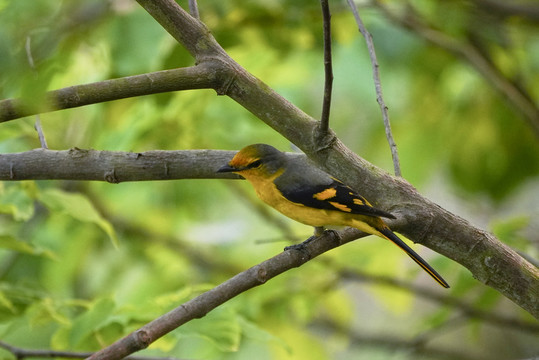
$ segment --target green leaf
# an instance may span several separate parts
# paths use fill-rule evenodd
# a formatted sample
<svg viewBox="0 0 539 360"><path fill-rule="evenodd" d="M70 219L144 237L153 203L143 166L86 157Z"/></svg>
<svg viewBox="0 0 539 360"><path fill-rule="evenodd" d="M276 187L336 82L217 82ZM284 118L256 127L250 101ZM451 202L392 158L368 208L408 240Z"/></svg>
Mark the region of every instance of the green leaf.
<svg viewBox="0 0 539 360"><path fill-rule="evenodd" d="M221 351L229 352L238 350L241 338L241 327L236 312L227 308L225 309L219 308L204 318L197 321L190 322L178 330L181 335L190 337L201 338L209 341Z"/></svg>
<svg viewBox="0 0 539 360"><path fill-rule="evenodd" d="M27 184L21 183L5 187L3 185L0 189L0 213L4 213L12 215L15 220L20 221L27 221L34 215L34 201L32 197L33 191L31 182Z"/></svg>
<svg viewBox="0 0 539 360"><path fill-rule="evenodd" d="M118 240L113 227L107 220L102 217L92 203L83 194L66 192L58 189L46 189L40 196L41 202L49 208L54 211L62 212L80 221L93 223L100 227L109 237L114 246L118 247Z"/></svg>
<svg viewBox="0 0 539 360"><path fill-rule="evenodd" d="M48 325L50 322L64 325L70 325L70 320L64 315L59 311L60 307L52 298L47 297L38 302L35 302L29 309L27 313L29 323L32 327Z"/></svg>
<svg viewBox="0 0 539 360"><path fill-rule="evenodd" d="M69 342L73 348L75 347L88 336L94 333L103 327L111 323L111 317L116 307L115 303L112 299L107 297L108 298L102 298L98 300L84 313L74 320L69 337Z"/></svg>
<svg viewBox="0 0 539 360"><path fill-rule="evenodd" d="M6 309L10 312L12 313L16 313L16 308L12 302L10 300L4 293L3 291L0 291L0 309Z"/></svg>
<svg viewBox="0 0 539 360"><path fill-rule="evenodd" d="M288 348L288 345L280 338L276 336L264 329L260 327L255 323L248 320L243 317L238 317L239 323L242 329L243 336L250 339L256 340L260 342L267 343L276 343L284 348Z"/></svg>
<svg viewBox="0 0 539 360"><path fill-rule="evenodd" d="M43 256L47 257L51 259L55 259L57 258L53 252L49 250L44 250L37 247L29 243L18 240L11 236L7 235L0 235L0 248L15 251L22 253L39 256Z"/></svg>

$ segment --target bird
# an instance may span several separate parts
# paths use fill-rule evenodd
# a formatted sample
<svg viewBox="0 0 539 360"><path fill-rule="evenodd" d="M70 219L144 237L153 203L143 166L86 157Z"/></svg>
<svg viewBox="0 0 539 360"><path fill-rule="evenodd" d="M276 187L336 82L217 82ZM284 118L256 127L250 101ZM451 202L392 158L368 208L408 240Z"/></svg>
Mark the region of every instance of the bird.
<svg viewBox="0 0 539 360"><path fill-rule="evenodd" d="M301 223L312 226L318 229L330 226L348 226L356 228L362 231L391 241L401 249L435 280L445 288L449 288L449 284L423 259L391 230L382 218L396 219L391 213L375 208L362 196L358 192L319 168L306 157L282 152L270 145L264 144L252 144L243 148L226 164L218 169L217 173L226 173L230 172L238 174L250 182L259 198L264 202L286 216Z"/></svg>

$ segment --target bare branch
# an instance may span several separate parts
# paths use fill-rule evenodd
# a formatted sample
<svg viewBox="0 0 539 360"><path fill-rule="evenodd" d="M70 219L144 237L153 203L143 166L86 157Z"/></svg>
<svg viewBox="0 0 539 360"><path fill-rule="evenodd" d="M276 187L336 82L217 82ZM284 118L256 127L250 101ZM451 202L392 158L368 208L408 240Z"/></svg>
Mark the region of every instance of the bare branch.
<svg viewBox="0 0 539 360"><path fill-rule="evenodd" d="M79 359L83 359L88 357L93 354L90 352L73 352L69 351L49 350L43 350L27 349L11 345L0 340L0 347L3 348L11 353L15 356L17 360L29 358L56 358ZM168 357L156 357L134 356L130 356L125 358L128 360L179 360L179 359Z"/></svg>
<svg viewBox="0 0 539 360"><path fill-rule="evenodd" d="M194 19L173 0L137 0L167 31L194 56L198 64L201 65L206 62L218 63L223 74L227 74L228 78L217 91L220 94L227 95L285 137L308 153L312 151L318 151L320 147L314 142L318 122L281 96L268 86L248 72L232 59L228 55L216 41L204 24ZM330 137L334 138L334 134L329 130ZM291 119L295 120L291 124Z"/></svg>
<svg viewBox="0 0 539 360"><path fill-rule="evenodd" d="M0 154L0 180L42 180L46 179L55 180L65 180L106 181L112 183L136 181L208 178L240 178L236 175L216 173L218 168L229 161L235 153L234 151L192 150L184 151L149 151L140 153L87 150L75 148L64 151L56 151L44 149L37 149L22 153Z"/></svg>
<svg viewBox="0 0 539 360"><path fill-rule="evenodd" d="M324 58L325 80L323 101L323 105L320 123L319 136L322 138L326 136L328 132L332 92L333 77L332 66L331 37L331 18L329 6L327 0L321 0L322 13L323 17L323 28L324 50Z"/></svg>
<svg viewBox="0 0 539 360"><path fill-rule="evenodd" d="M385 104L383 97L380 77L379 72L379 65L377 61L374 45L371 34L366 29L361 19L353 0L348 0L348 3L353 13L360 32L365 39L367 46L373 70L373 76L377 97L377 101L381 110L387 139L392 156L395 176L401 176L401 171L399 158L396 144L393 138L388 112L388 108Z"/></svg>
<svg viewBox="0 0 539 360"><path fill-rule="evenodd" d="M200 18L198 7L197 0L189 0L189 7L191 16L192 16L197 19L201 19Z"/></svg>
<svg viewBox="0 0 539 360"><path fill-rule="evenodd" d="M217 68L213 67L211 63L206 63L191 67L167 70L92 83L68 87L46 93L44 104L31 103L32 99L10 99L0 100L0 122L3 122L35 114L65 109L114 100L165 92L196 89L217 89L221 77Z"/></svg>
<svg viewBox="0 0 539 360"><path fill-rule="evenodd" d="M353 240L358 237L359 232L354 229L347 229L334 236L334 232L329 232L307 244L304 252L295 250L283 252L237 275L214 288L177 307L168 313L156 319L104 349L91 356L89 360L107 360L120 359L134 352L145 348L159 338L187 322L204 316L209 312L225 302L246 291L262 284L284 272L302 265L308 261L329 250Z"/></svg>
<svg viewBox="0 0 539 360"><path fill-rule="evenodd" d="M229 57L226 53L213 37L210 32L204 24L194 17L190 15L174 1L170 0L137 0L137 2L167 30L175 39L187 49L199 64L210 58L215 58L216 56Z"/></svg>

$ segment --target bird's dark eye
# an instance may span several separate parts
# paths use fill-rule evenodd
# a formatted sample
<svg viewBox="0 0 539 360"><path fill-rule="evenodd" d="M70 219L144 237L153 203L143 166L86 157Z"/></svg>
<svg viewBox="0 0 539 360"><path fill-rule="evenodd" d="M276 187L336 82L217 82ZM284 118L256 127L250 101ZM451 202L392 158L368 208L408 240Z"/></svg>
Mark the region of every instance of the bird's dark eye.
<svg viewBox="0 0 539 360"><path fill-rule="evenodd" d="M259 167L262 163L262 161L261 160L257 160L255 161L250 164L249 164L248 168L255 168Z"/></svg>

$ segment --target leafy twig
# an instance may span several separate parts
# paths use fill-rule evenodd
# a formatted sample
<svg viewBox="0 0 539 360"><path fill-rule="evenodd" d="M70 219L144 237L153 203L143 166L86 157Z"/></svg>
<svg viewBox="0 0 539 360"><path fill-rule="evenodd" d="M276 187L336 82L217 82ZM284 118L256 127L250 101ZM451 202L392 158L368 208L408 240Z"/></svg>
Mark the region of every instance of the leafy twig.
<svg viewBox="0 0 539 360"><path fill-rule="evenodd" d="M399 158L396 144L393 138L389 119L388 108L385 104L383 97L379 71L379 64L378 64L371 34L366 29L361 19L353 0L347 0L355 19L360 32L365 39L367 46L373 70L373 76L377 97L377 101L381 109L386 135L386 137L390 147L394 168L394 172L396 176L401 176L401 171Z"/></svg>

